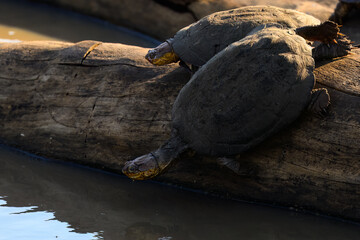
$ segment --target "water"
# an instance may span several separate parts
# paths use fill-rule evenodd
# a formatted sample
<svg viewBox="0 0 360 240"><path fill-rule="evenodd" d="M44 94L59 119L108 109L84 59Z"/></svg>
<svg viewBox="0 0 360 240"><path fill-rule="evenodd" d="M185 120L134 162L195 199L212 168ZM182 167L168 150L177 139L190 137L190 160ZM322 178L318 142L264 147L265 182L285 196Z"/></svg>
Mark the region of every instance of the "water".
<svg viewBox="0 0 360 240"><path fill-rule="evenodd" d="M11 40L19 40L23 41L30 40L61 40L75 42L86 40L96 40L106 42L116 42L125 44L136 45L144 47L153 47L159 44L157 40L133 31L113 25L104 21L67 11L62 11L57 8L41 4L30 3L26 1L18 0L0 0L0 41Z"/></svg>
<svg viewBox="0 0 360 240"><path fill-rule="evenodd" d="M290 211L220 199L197 193L189 192L150 182L133 182L126 178L82 167L36 158L0 146L0 240L49 240L53 239L86 240L102 239L111 240L229 240L237 239L256 240L304 240L339 239L358 240L360 235L360 226L333 219L313 216ZM51 7L19 1L0 0L0 41L49 40L63 40L75 42L87 39L132 44L148 47L156 46L158 42L135 32L114 26L110 24L80 15L58 10Z"/></svg>
<svg viewBox="0 0 360 240"><path fill-rule="evenodd" d="M127 178L73 165L65 164L59 162L42 160L0 147L0 240L17 240L82 239L86 240L99 239L138 240L142 239L203 240L227 240L242 239L267 240L271 239L298 240L326 240L358 240L360 235L360 226L336 220L284 210L221 199L149 182L133 182Z"/></svg>

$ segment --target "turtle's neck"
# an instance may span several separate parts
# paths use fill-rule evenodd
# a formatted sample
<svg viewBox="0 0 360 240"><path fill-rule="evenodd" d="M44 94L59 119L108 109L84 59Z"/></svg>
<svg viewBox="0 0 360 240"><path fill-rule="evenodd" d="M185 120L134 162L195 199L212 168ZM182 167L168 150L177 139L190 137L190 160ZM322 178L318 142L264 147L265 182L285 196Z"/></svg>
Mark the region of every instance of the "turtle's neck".
<svg viewBox="0 0 360 240"><path fill-rule="evenodd" d="M153 153L156 158L157 158L158 164L161 169L163 169L166 167L183 152L187 149L188 149L188 145L184 142L178 134L174 133L172 133L172 137L168 140L157 150Z"/></svg>

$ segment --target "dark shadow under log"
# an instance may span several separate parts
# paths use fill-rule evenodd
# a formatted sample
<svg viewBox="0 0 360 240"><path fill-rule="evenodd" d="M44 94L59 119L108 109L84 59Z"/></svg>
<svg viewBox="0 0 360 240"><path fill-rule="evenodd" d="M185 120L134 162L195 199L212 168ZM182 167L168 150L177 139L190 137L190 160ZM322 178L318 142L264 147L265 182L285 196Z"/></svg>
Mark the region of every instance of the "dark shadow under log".
<svg viewBox="0 0 360 240"><path fill-rule="evenodd" d="M170 136L171 106L178 92L191 76L176 64L163 67L152 66L143 58L148 49L118 44L85 41L76 44L60 42L28 42L12 44L0 44L0 137L2 142L43 156L75 162L119 172L126 161L155 149ZM162 175L154 179L239 199L278 204L311 210L345 218L360 221L360 53L357 49L351 56L329 62L320 62L315 72L319 84L329 90L332 103L328 116L321 118L305 113L291 126L252 150L238 157L241 168L240 176L218 165L214 159L186 153Z"/></svg>

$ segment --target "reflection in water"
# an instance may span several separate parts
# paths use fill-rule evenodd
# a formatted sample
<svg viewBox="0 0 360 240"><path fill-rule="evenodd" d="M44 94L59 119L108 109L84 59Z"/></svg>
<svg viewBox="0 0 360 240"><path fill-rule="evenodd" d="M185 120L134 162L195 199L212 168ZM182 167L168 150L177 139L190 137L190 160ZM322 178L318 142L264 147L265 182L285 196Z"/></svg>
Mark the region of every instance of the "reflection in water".
<svg viewBox="0 0 360 240"><path fill-rule="evenodd" d="M17 42L21 41L40 40L59 40L61 39L52 38L48 36L40 34L34 32L19 28L0 24L0 42Z"/></svg>
<svg viewBox="0 0 360 240"><path fill-rule="evenodd" d="M24 41L27 40L63 40L72 42L76 42L84 40L95 40L107 42L116 42L125 44L136 45L144 47L153 47L159 44L159 42L145 35L93 18L67 11L60 10L60 9L42 4L33 3L21 0L0 0L0 39L16 39Z"/></svg>
<svg viewBox="0 0 360 240"><path fill-rule="evenodd" d="M279 239L305 240L317 239L336 240L340 239L357 240L360 233L359 226L328 219L276 209L223 200L147 182L133 182L125 178L85 168L37 159L15 152L10 151L2 147L0 151L0 193L2 197L0 209L0 240L71 239L91 239L148 240L152 239L173 240L213 240L254 239L258 240Z"/></svg>
<svg viewBox="0 0 360 240"><path fill-rule="evenodd" d="M4 39L0 38L0 44L2 42L13 43L22 42L20 40L14 39L16 40L8 39Z"/></svg>
<svg viewBox="0 0 360 240"><path fill-rule="evenodd" d="M44 239L70 239L75 240L102 239L100 238L96 238L96 235L92 233L80 234L70 231L72 230L67 223L57 221L53 213L42 211L38 211L36 206L28 207L8 207L5 200L0 200L0 239L35 239L39 240Z"/></svg>

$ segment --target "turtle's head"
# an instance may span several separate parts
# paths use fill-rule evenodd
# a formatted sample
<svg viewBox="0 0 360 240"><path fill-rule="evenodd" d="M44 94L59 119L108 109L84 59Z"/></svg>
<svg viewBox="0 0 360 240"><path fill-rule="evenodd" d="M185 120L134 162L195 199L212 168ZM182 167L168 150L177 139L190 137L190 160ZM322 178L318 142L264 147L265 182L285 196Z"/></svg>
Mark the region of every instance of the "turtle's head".
<svg viewBox="0 0 360 240"><path fill-rule="evenodd" d="M143 180L154 177L160 173L162 169L160 167L155 156L151 153L139 157L131 161L126 162L125 165L122 170L123 173L130 178L136 180Z"/></svg>
<svg viewBox="0 0 360 240"><path fill-rule="evenodd" d="M172 39L168 39L170 40L165 41L155 48L154 49L150 49L145 57L149 62L155 65L159 66L168 64L173 63L179 61L179 59L178 55L174 52L172 47L171 44Z"/></svg>

